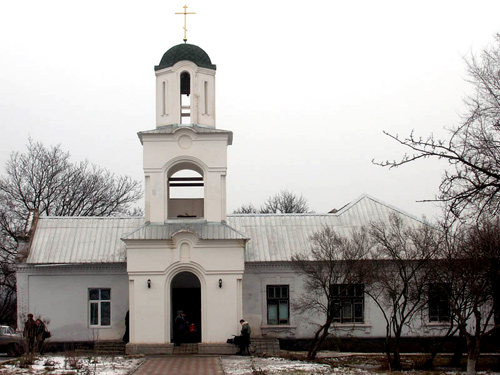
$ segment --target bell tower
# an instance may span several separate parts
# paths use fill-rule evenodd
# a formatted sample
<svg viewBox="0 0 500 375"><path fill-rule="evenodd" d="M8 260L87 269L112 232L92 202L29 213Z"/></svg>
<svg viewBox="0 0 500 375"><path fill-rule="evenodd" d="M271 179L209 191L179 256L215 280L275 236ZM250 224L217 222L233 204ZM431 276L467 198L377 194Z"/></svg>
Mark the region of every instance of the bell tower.
<svg viewBox="0 0 500 375"><path fill-rule="evenodd" d="M160 223L180 219L203 219L209 222L220 222L226 219L226 192L227 146L232 143L232 132L216 129L215 114L215 76L216 68L205 51L196 45L183 43L169 49L155 68L156 82L156 129L138 133L143 146L143 162L145 177L145 217L147 222Z"/></svg>
<svg viewBox="0 0 500 375"><path fill-rule="evenodd" d="M156 80L156 127L151 130L138 132L143 148L143 167L145 179L145 224L122 239L126 245L129 282L130 341L127 345L127 353L172 353L176 335L174 325L177 311L183 310L199 330L196 338L202 351L217 347L221 350L228 350L226 338L239 329L237 321L242 315L242 294L245 243L249 239L226 223L226 193L227 147L232 144L232 132L215 128L215 68L206 52L197 46L185 43L170 48L155 68Z"/></svg>
<svg viewBox="0 0 500 375"><path fill-rule="evenodd" d="M163 56L159 65L155 66L156 80L156 126L159 127L167 125L180 124L186 125L193 124L215 128L215 76L216 66L211 61L207 53L198 46L184 43L170 48Z"/></svg>

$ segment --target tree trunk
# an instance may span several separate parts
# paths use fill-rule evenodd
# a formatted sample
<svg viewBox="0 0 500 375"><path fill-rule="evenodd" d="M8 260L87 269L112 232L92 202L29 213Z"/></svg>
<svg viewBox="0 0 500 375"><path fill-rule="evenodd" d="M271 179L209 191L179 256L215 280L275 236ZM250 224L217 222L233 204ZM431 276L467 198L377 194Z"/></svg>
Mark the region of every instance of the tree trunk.
<svg viewBox="0 0 500 375"><path fill-rule="evenodd" d="M499 259L495 259L492 266L493 270L493 276L492 280L493 286L493 298L494 318L494 322L495 326L500 326L500 263ZM493 342L500 342L500 329L497 328L492 334L493 338ZM500 358L498 358L496 367L494 369L498 371L500 368Z"/></svg>
<svg viewBox="0 0 500 375"><path fill-rule="evenodd" d="M331 327L331 322L327 321L324 325L319 328L317 332L316 332L312 342L311 342L307 356L307 359L315 359L316 357L317 352L324 341L324 339L328 336L329 332L328 332L330 325Z"/></svg>
<svg viewBox="0 0 500 375"><path fill-rule="evenodd" d="M385 345L386 355L388 370L391 371L392 371L391 366L392 359L391 350L391 337L389 333L386 334Z"/></svg>
<svg viewBox="0 0 500 375"><path fill-rule="evenodd" d="M480 342L478 337L468 337L467 344L468 342L468 347L467 370L467 375L475 375L476 373L476 367L477 361L479 357L480 351Z"/></svg>
<svg viewBox="0 0 500 375"><path fill-rule="evenodd" d="M475 375L476 373L476 360L469 358L467 360L467 375Z"/></svg>
<svg viewBox="0 0 500 375"><path fill-rule="evenodd" d="M450 361L450 366L455 367L461 367L461 362L464 349L464 344L463 346L464 340L464 336L462 330L460 330L458 340L457 340L454 353Z"/></svg>
<svg viewBox="0 0 500 375"><path fill-rule="evenodd" d="M429 357L425 362L423 366L424 369L433 369L434 365L434 361L438 353L441 349L442 345L433 345L433 346L430 352Z"/></svg>
<svg viewBox="0 0 500 375"><path fill-rule="evenodd" d="M394 346L392 368L394 370L401 370L401 361L399 343L400 345L400 337L396 336L394 342Z"/></svg>

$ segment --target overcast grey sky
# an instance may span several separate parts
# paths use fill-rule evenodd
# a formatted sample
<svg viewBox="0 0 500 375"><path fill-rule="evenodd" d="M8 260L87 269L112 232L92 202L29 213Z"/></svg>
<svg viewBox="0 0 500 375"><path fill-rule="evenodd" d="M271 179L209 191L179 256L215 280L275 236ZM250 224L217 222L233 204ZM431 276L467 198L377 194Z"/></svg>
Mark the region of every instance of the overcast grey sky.
<svg viewBox="0 0 500 375"><path fill-rule="evenodd" d="M383 130L406 136L414 128L418 134L443 134L443 128L455 125L463 108L462 100L468 89L463 57L492 43L494 33L500 31L500 0L453 1L317 1L312 3L256 0L250 2L190 0L187 9L197 13L188 18L188 42L202 47L217 66L217 128L234 131L234 143L229 149L228 210L252 202L258 206L270 195L284 188L304 196L317 213L341 207L362 194L367 193L417 216L426 215L431 218L440 211L432 205L415 201L434 198L444 166L432 160L390 171L372 164L371 159L399 158L405 150L382 134ZM0 14L0 165L2 169L11 151L24 150L29 136L46 144L60 144L77 160L87 159L118 174L126 174L142 181L142 150L136 132L155 128L155 78L153 69L167 49L183 41L183 16L173 14L182 11L183 1L54 1L20 1L2 2Z"/></svg>

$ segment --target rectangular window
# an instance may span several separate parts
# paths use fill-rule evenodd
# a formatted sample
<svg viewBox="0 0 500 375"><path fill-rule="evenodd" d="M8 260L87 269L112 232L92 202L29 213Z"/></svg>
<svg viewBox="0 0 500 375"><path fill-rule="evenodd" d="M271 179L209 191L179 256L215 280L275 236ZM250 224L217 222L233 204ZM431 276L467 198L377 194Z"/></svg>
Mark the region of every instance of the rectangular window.
<svg viewBox="0 0 500 375"><path fill-rule="evenodd" d="M90 326L111 326L111 288L97 288L95 289L89 289L89 318Z"/></svg>
<svg viewBox="0 0 500 375"><path fill-rule="evenodd" d="M331 291L333 315L333 321L337 323L364 323L364 284L334 284Z"/></svg>
<svg viewBox="0 0 500 375"><path fill-rule="evenodd" d="M267 306L268 324L271 325L289 324L289 285L267 285Z"/></svg>
<svg viewBox="0 0 500 375"><path fill-rule="evenodd" d="M450 311L449 296L451 285L444 283L433 283L435 284L430 284L429 289L428 297L429 299L428 303L429 309L429 322L450 322Z"/></svg>

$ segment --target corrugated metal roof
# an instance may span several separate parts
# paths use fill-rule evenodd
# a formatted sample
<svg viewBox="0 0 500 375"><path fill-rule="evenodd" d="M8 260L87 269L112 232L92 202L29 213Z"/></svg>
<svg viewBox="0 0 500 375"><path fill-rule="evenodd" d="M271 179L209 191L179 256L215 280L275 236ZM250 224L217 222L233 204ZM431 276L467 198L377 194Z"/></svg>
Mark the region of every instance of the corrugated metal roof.
<svg viewBox="0 0 500 375"><path fill-rule="evenodd" d="M231 226L251 238L247 245L245 256L245 262L257 262L288 261L294 253L306 251L310 248L310 237L312 233L321 229L325 226L333 227L340 235L349 236L352 230L368 225L372 222L383 222L387 223L391 214L398 213L409 223L417 223L421 221L415 217L387 204L367 195L363 195L335 213L325 214L236 214L228 216L227 221Z"/></svg>
<svg viewBox="0 0 500 375"><path fill-rule="evenodd" d="M134 231L123 237L122 238L126 240L158 240L171 239L176 233L183 232L190 232L196 234L200 239L209 240L245 239L248 239L245 235L232 228L225 223L207 222L203 220L186 220L178 221L178 220L170 223L162 224L155 224L147 223Z"/></svg>
<svg viewBox="0 0 500 375"><path fill-rule="evenodd" d="M108 263L125 262L126 255L125 244L120 239L123 235L136 229L144 223L144 218L85 217L40 217L38 222L29 254L26 263L36 264L65 263Z"/></svg>
<svg viewBox="0 0 500 375"><path fill-rule="evenodd" d="M174 221L161 225L145 223L142 218L84 217L43 217L39 219L30 251L26 262L47 264L54 263L81 263L126 262L125 243L120 239L133 240L158 240L171 238L176 232L183 231L193 232L203 239L250 239L246 245L245 257L247 262L288 261L294 253L305 251L310 248L309 238L312 233L326 226L334 227L341 235L349 235L352 229L367 225L374 221L388 222L390 215L394 212L398 213L410 223L418 223L420 220L394 207L367 195L363 195L337 212L329 214L256 214L228 215L227 223L208 223L202 220L192 220Z"/></svg>

